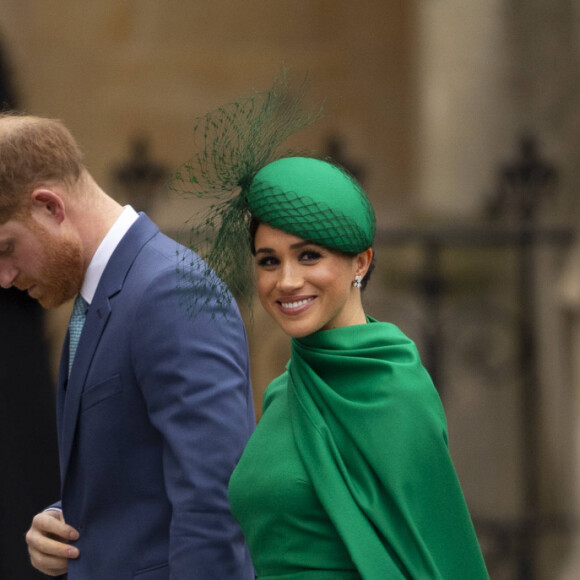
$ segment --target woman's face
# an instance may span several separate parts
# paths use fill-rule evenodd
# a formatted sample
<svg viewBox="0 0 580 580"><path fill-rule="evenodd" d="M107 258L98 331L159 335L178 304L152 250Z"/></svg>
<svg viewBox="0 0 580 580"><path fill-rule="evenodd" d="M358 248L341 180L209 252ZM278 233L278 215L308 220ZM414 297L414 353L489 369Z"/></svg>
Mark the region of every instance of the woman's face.
<svg viewBox="0 0 580 580"><path fill-rule="evenodd" d="M372 254L370 250L353 257L337 253L261 223L256 231L255 240L258 294L264 308L289 336L296 338L303 337L318 331L366 322L361 302L359 290L352 287L352 282L357 274L365 275Z"/></svg>

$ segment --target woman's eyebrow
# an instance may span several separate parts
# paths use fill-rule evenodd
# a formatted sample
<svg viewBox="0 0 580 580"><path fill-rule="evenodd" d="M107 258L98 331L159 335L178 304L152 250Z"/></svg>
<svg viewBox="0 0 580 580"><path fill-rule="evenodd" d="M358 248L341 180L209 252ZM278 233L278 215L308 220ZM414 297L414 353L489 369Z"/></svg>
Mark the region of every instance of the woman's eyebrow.
<svg viewBox="0 0 580 580"><path fill-rule="evenodd" d="M294 250L295 249L299 249L306 246L309 246L316 245L308 241L301 241L290 245L290 249ZM265 247L263 248L256 249L256 254L261 253L275 253L275 250L271 248Z"/></svg>
<svg viewBox="0 0 580 580"><path fill-rule="evenodd" d="M298 249L302 247L310 245L315 245L308 241L302 241L291 245L290 246L291 249Z"/></svg>

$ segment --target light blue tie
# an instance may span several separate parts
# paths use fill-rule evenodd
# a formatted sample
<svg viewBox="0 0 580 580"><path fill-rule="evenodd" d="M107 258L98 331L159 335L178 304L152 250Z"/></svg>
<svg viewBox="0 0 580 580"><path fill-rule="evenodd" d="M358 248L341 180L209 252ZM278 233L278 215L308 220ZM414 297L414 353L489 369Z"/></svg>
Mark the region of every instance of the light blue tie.
<svg viewBox="0 0 580 580"><path fill-rule="evenodd" d="M79 293L75 299L69 325L69 377L80 337L85 321L88 304Z"/></svg>

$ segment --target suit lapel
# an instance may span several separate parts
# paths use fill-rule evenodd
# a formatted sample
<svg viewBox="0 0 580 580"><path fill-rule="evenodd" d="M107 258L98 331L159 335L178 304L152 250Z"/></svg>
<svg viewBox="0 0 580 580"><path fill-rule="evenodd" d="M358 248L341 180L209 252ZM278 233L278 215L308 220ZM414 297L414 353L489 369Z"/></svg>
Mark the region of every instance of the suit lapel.
<svg viewBox="0 0 580 580"><path fill-rule="evenodd" d="M138 253L146 242L160 230L142 213L140 218L134 223L115 250L105 269L87 313L86 321L80 338L74 363L68 378L68 332L61 359L57 405L57 413L59 432L61 479L63 483L69 464L74 440L81 400L90 366L112 311L110 299L122 290L125 278Z"/></svg>

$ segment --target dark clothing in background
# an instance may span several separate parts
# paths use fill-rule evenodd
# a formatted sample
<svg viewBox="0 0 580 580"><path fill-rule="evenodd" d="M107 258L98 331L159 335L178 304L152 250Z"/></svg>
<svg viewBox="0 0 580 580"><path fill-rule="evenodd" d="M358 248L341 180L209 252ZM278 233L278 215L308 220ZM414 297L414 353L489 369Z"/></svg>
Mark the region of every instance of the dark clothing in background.
<svg viewBox="0 0 580 580"><path fill-rule="evenodd" d="M1 467L0 488L0 579L5 580L46 580L46 576L34 570L29 561L25 536L34 515L50 504L59 493L59 481L55 418L54 389L51 379L47 344L45 338L43 309L25 293L15 289L0 289L0 463Z"/></svg>

